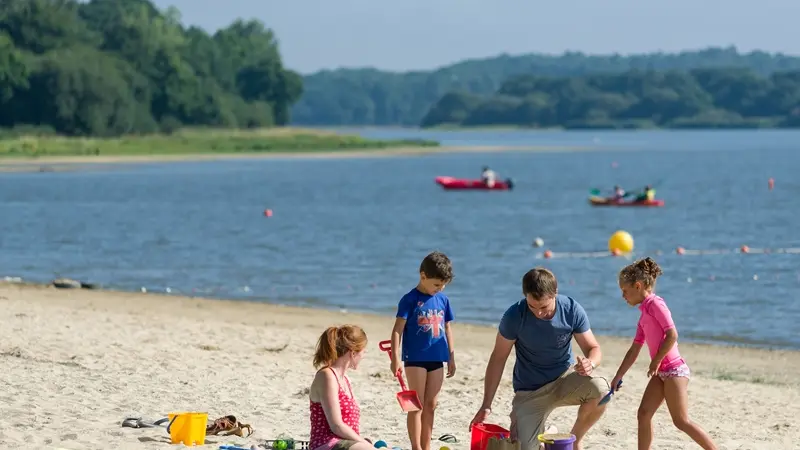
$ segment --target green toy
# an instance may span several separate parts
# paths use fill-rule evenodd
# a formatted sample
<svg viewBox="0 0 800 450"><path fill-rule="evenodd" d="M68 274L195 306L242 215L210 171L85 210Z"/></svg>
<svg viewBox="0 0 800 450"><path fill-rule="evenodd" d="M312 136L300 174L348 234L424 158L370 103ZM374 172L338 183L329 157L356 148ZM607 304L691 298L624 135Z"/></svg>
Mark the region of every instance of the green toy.
<svg viewBox="0 0 800 450"><path fill-rule="evenodd" d="M276 450L309 450L309 441L304 441L296 440L292 438L281 438L283 439L271 440L266 440L261 446L267 449Z"/></svg>

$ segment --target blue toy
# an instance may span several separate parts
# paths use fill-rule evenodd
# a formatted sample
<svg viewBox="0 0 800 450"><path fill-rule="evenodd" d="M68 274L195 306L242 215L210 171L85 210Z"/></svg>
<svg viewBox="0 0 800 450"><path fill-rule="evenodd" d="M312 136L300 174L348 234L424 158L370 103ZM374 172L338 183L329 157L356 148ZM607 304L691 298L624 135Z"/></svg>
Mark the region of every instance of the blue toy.
<svg viewBox="0 0 800 450"><path fill-rule="evenodd" d="M620 380L617 385L616 388L612 388L599 402L598 405L603 405L609 402L614 392L620 388L622 384L622 380Z"/></svg>

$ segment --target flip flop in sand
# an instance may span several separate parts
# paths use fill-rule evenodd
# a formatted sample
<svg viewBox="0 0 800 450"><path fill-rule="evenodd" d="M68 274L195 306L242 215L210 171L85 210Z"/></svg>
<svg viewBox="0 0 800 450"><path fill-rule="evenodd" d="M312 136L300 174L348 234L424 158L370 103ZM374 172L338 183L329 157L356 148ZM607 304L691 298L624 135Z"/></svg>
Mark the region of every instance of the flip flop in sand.
<svg viewBox="0 0 800 450"><path fill-rule="evenodd" d="M207 426L206 433L208 435L217 435L226 436L235 435L241 437L248 437L253 434L254 431L250 425L239 422L234 415L228 415L215 420L214 422ZM244 435L244 433L245 428L248 434Z"/></svg>
<svg viewBox="0 0 800 450"><path fill-rule="evenodd" d="M139 428L146 428L165 427L169 420L168 418L159 419L153 422L143 420L143 418L139 417L131 417L123 420L121 425L122 427Z"/></svg>
<svg viewBox="0 0 800 450"><path fill-rule="evenodd" d="M458 443L458 440L454 435L450 434L444 434L438 438L438 440L443 442L450 443Z"/></svg>

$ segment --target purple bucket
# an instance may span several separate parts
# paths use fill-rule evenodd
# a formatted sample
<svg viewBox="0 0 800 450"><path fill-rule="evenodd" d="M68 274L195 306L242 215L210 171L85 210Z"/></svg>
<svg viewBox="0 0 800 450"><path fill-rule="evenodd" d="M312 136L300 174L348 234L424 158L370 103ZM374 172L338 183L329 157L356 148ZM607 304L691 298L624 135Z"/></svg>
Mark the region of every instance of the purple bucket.
<svg viewBox="0 0 800 450"><path fill-rule="evenodd" d="M544 444L546 450L573 450L573 444L577 438L571 434L542 434L538 436L538 440Z"/></svg>

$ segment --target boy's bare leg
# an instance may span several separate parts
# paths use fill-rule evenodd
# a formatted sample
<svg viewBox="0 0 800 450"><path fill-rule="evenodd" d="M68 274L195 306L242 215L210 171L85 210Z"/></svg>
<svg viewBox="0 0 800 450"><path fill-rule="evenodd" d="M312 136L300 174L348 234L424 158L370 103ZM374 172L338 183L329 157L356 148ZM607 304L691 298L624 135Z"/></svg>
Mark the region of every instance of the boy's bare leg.
<svg viewBox="0 0 800 450"><path fill-rule="evenodd" d="M444 368L429 372L427 372L424 399L420 399L423 405L421 424L420 442L423 450L430 450L432 437L435 412L439 393L442 387L444 378Z"/></svg>
<svg viewBox="0 0 800 450"><path fill-rule="evenodd" d="M427 375L426 369L419 367L406 367L405 372L409 390L417 391L419 399L423 406L423 410L410 412L407 413L407 425L409 438L411 445L411 450L423 450L421 437L422 431L422 420L425 409L426 398L425 398ZM430 446L428 443L428 450Z"/></svg>

